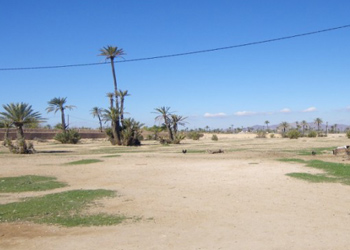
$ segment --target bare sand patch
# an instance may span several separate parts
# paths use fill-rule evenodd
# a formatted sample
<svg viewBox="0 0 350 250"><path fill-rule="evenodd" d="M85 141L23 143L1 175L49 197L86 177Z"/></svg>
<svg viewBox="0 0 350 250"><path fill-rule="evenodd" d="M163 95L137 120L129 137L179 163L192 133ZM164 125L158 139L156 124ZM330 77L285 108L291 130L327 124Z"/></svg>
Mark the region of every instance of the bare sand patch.
<svg viewBox="0 0 350 250"><path fill-rule="evenodd" d="M181 145L162 146L154 142L146 142L139 148L114 147L104 140L84 140L82 144L67 146L50 142L34 144L39 154L22 156L7 154L4 148L0 148L0 176L16 176L29 174L55 176L60 181L68 182L69 187L44 192L13 194L0 194L0 204L11 202L23 197L38 195L72 189L108 189L117 191L117 197L98 201L91 211L100 211L140 217L138 221L129 221L116 226L67 228L49 225L39 225L28 223L0 223L0 249L159 249L348 249L350 244L350 186L331 183L309 183L286 176L290 172L315 172L302 164L281 162L276 159L283 158L320 159L325 161L348 162L345 156L333 156L330 152L315 156L311 156L311 148L324 148L349 144L349 140L344 136L330 136L326 138L302 138L295 140L276 138L259 139L252 135L218 135L219 141L211 141L211 135L207 135L198 141L186 140ZM68 162L90 158L104 160L98 163L83 165L64 165ZM208 150L223 149L225 153L212 155L204 152ZM300 150L310 151L310 155L297 155ZM188 154L182 154L182 149L188 149ZM113 155L119 157L104 157Z"/></svg>

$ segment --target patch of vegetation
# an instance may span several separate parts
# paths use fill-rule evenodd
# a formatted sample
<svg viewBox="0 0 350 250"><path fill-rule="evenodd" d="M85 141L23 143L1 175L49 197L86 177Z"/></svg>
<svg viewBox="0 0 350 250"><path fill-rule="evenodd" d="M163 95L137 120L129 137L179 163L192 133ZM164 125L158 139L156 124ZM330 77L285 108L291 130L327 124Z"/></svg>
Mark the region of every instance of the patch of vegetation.
<svg viewBox="0 0 350 250"><path fill-rule="evenodd" d="M350 131L349 129L346 133L347 138L349 138L350 140Z"/></svg>
<svg viewBox="0 0 350 250"><path fill-rule="evenodd" d="M27 198L20 202L18 202L0 205L0 222L12 222L27 221L37 223L56 224L68 227L81 226L94 226L113 225L121 223L123 220L128 219L124 216L104 214L103 213L97 214L87 215L83 213L83 210L87 208L92 204L94 200L106 197L112 197L116 195L114 191L100 189L102 190L75 190L59 193L46 195L42 197Z"/></svg>
<svg viewBox="0 0 350 250"><path fill-rule="evenodd" d="M195 140L199 140L200 138L204 136L205 135L196 131L191 131L193 132L188 132L186 135L187 138L190 139Z"/></svg>
<svg viewBox="0 0 350 250"><path fill-rule="evenodd" d="M71 129L73 130L66 130L65 132L57 133L54 137L54 139L64 144L76 144L80 141L81 137L77 130Z"/></svg>
<svg viewBox="0 0 350 250"><path fill-rule="evenodd" d="M343 184L350 185L350 164L335 163L316 160L306 161L298 159L280 159L283 161L297 162L302 163L306 163L306 166L309 167L319 169L325 172L325 174L317 174L295 173L291 173L287 175L297 178L314 182L338 182Z"/></svg>
<svg viewBox="0 0 350 250"><path fill-rule="evenodd" d="M211 140L216 141L218 141L218 136L215 134L213 134L211 138Z"/></svg>
<svg viewBox="0 0 350 250"><path fill-rule="evenodd" d="M300 133L297 129L293 129L289 131L288 130L287 136L288 138L293 139L297 139L299 138L301 134Z"/></svg>
<svg viewBox="0 0 350 250"><path fill-rule="evenodd" d="M313 151L317 154L323 154L325 150L326 151L331 151L336 147L321 147L319 148L315 148L303 150L298 151L298 154L301 155L311 155L312 150Z"/></svg>
<svg viewBox="0 0 350 250"><path fill-rule="evenodd" d="M37 176L31 175L27 175L25 176L0 178L0 192L18 192L37 191L41 191L54 189L63 187L67 186L67 184L60 182L56 181L56 178L54 177Z"/></svg>
<svg viewBox="0 0 350 250"><path fill-rule="evenodd" d="M259 130L257 133L256 139L257 138L266 138L266 136L267 132L262 130Z"/></svg>
<svg viewBox="0 0 350 250"><path fill-rule="evenodd" d="M96 159L83 159L85 160L80 160L67 163L65 164L68 165L78 165L91 164L93 163L102 162L102 160Z"/></svg>
<svg viewBox="0 0 350 250"><path fill-rule="evenodd" d="M290 173L286 175L288 176L300 179L311 182L319 183L320 182L336 182L337 180L337 178L331 177L325 176L327 175L319 174L318 174L300 173Z"/></svg>
<svg viewBox="0 0 350 250"><path fill-rule="evenodd" d="M308 133L308 137L310 138L314 138L317 137L317 132L315 131L311 131Z"/></svg>

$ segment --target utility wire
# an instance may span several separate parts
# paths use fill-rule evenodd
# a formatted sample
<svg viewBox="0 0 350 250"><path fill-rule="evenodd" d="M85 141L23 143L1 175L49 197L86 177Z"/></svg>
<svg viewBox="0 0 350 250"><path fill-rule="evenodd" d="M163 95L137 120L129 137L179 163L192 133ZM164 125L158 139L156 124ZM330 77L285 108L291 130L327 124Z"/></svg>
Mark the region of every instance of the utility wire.
<svg viewBox="0 0 350 250"><path fill-rule="evenodd" d="M203 50L194 51L174 54L165 55L150 57L141 58L125 60L121 61L117 61L114 63L120 63L133 62L151 60L167 58L174 57L184 56L203 53L213 52L217 51L237 48L255 45L267 43L296 38L299 37L308 36L337 30L341 29L350 28L350 25L345 25L321 30L304 33L288 36L277 38L259 41L242 44L216 48ZM5 71L28 70L51 69L63 68L76 67L93 66L98 65L108 64L111 62L102 62L98 63L94 63L74 64L67 65L49 66L27 67L9 68L0 68L0 71Z"/></svg>

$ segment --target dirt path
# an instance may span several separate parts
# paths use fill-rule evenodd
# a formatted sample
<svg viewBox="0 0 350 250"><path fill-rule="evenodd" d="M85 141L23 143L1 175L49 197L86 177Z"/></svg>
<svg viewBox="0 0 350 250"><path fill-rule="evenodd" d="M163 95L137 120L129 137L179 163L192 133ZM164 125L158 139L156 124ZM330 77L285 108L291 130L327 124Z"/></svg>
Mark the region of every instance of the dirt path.
<svg viewBox="0 0 350 250"><path fill-rule="evenodd" d="M265 249L349 249L350 241L350 186L331 183L314 184L291 178L284 174L292 172L311 172L315 171L300 164L283 163L275 160L282 157L291 157L311 159L311 155L300 156L296 152L316 147L330 147L349 143L345 137L336 137L292 140L286 139L257 139L246 136L219 136L219 142L212 142L208 136L198 141L186 141L181 145L164 147L154 143L148 143L140 148L114 148L102 141L86 141L79 145L65 147L51 142L35 144L36 148L41 153L27 156L17 156L6 154L0 154L0 176L15 176L29 174L54 176L70 185L66 189L93 189L102 188L118 191L118 197L99 201L94 210L128 215L142 218L115 226L103 227L85 227L71 228L23 223L0 224L0 249L63 249L67 250L88 249ZM49 192L18 194L0 194L0 203L6 203L26 196L41 195ZM87 158L100 159L104 162L85 165L62 165L67 162ZM346 158L324 154L315 156L319 159L343 162ZM207 149L223 149L226 153L213 155L203 153ZM106 158L102 156L115 154L121 156ZM180 153L184 147L190 152L186 154ZM42 153L48 151L54 151L57 153ZM57 192L65 189L60 189L51 192ZM7 152L2 148L0 152Z"/></svg>

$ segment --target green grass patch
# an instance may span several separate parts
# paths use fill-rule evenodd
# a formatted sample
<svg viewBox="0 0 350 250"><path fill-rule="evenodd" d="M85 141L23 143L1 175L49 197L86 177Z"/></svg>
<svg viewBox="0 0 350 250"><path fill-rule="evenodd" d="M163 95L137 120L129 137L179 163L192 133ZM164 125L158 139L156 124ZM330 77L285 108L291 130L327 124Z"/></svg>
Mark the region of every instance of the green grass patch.
<svg viewBox="0 0 350 250"><path fill-rule="evenodd" d="M27 198L20 202L18 202L0 205L0 222L20 222L25 221L37 223L54 224L70 227L77 226L93 226L114 225L120 223L127 218L125 216L104 214L84 214L84 209L85 209L92 205L94 200L106 197L114 197L116 192L101 189L99 190L75 190L53 194L46 195L42 197Z"/></svg>
<svg viewBox="0 0 350 250"><path fill-rule="evenodd" d="M85 160L80 160L66 163L65 165L82 165L95 163L102 162L102 160L96 159L83 159Z"/></svg>
<svg viewBox="0 0 350 250"><path fill-rule="evenodd" d="M281 158L283 159L279 159L279 161L286 162L291 162L302 163L306 163L306 161L301 159L289 158Z"/></svg>
<svg viewBox="0 0 350 250"><path fill-rule="evenodd" d="M299 173L290 173L286 175L288 176L300 179L311 182L319 183L320 182L337 182L337 178L331 177L325 176L327 175L319 174Z"/></svg>
<svg viewBox="0 0 350 250"><path fill-rule="evenodd" d="M348 185L350 185L350 164L335 163L331 162L326 162L318 160L314 160L306 161L298 159L279 159L282 161L288 162L292 162L305 163L307 167L315 168L324 171L324 174L318 174L296 173L291 173L287 175L289 176L313 182L336 182Z"/></svg>
<svg viewBox="0 0 350 250"><path fill-rule="evenodd" d="M119 157L122 155L108 155L104 156L101 157L105 158L110 158Z"/></svg>
<svg viewBox="0 0 350 250"><path fill-rule="evenodd" d="M63 187L67 186L67 184L60 182L56 181L56 178L54 177L37 176L31 175L25 175L27 176L11 177L6 177L0 178L0 192L18 192L37 191L41 191L54 189Z"/></svg>

